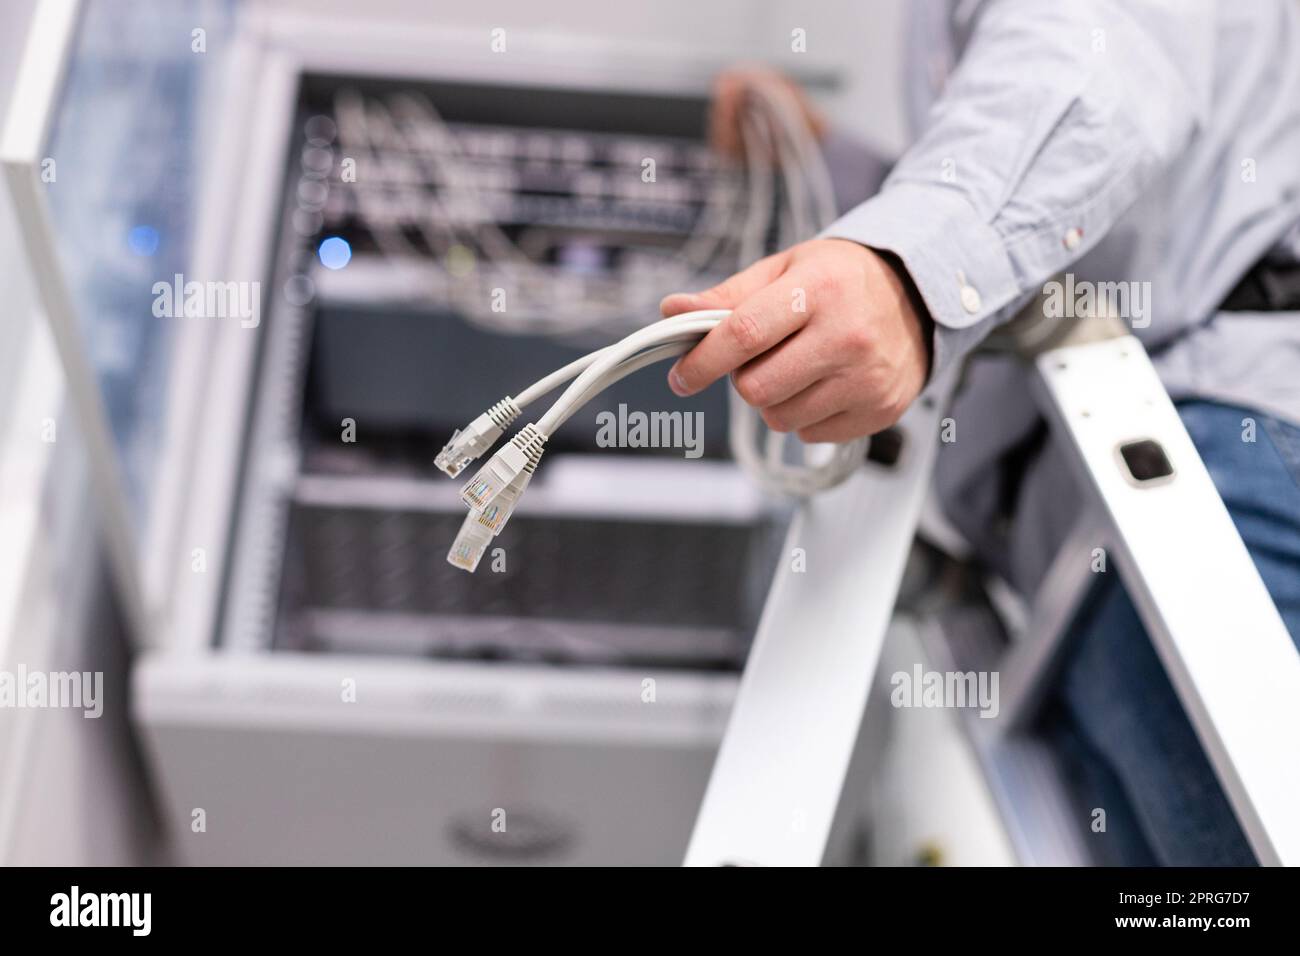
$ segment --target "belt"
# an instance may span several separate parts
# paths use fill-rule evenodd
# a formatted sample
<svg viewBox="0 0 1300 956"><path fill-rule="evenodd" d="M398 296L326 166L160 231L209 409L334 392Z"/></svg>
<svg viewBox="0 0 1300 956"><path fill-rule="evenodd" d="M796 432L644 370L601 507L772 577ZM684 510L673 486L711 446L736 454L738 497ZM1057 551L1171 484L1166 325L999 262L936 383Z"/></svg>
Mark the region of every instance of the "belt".
<svg viewBox="0 0 1300 956"><path fill-rule="evenodd" d="M1256 311L1263 312L1300 310L1300 263L1271 261L1264 259L1255 264L1229 293L1220 306L1221 311Z"/></svg>

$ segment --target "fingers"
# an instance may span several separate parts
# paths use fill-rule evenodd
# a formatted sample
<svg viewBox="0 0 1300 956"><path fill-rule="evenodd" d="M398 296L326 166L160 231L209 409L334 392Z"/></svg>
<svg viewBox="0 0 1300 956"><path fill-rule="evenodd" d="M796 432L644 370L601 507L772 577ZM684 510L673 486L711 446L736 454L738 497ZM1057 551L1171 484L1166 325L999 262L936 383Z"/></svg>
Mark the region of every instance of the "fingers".
<svg viewBox="0 0 1300 956"><path fill-rule="evenodd" d="M878 406L863 403L859 383L842 374L823 378L786 400L761 409L760 414L769 429L782 433L794 432L805 442L841 442L877 433L893 425L899 417L890 405Z"/></svg>
<svg viewBox="0 0 1300 956"><path fill-rule="evenodd" d="M837 377L819 380L784 401L759 409L764 421L771 430L783 433L796 432L817 424L849 408L853 398L853 390L848 383Z"/></svg>
<svg viewBox="0 0 1300 956"><path fill-rule="evenodd" d="M841 411L817 423L800 428L797 433L800 440L809 443L838 443L845 442L882 431L887 425L877 427L870 414L862 411Z"/></svg>
<svg viewBox="0 0 1300 956"><path fill-rule="evenodd" d="M732 374L733 384L740 397L748 404L760 409L775 406L785 402L833 372L838 365L837 357L818 336L801 333L788 338L779 345L747 363Z"/></svg>
<svg viewBox="0 0 1300 956"><path fill-rule="evenodd" d="M794 297L798 291L794 279L783 276L734 307L730 315L714 328L689 352L680 359L669 372L669 385L680 396L691 395L776 345L803 326L809 317L806 311L792 308Z"/></svg>
<svg viewBox="0 0 1300 956"><path fill-rule="evenodd" d="M784 272L789 257L787 252L780 252L759 260L743 270L734 274L722 283L702 292L692 293L674 293L667 296L660 303L661 314L666 317L689 311L704 309L732 308L775 280Z"/></svg>
<svg viewBox="0 0 1300 956"><path fill-rule="evenodd" d="M669 296L661 305L666 316L688 309L717 308L730 310L729 315L672 367L669 385L680 396L692 395L731 371L739 396L759 410L771 429L797 433L807 441L836 442L876 433L898 421L924 385L929 357L926 325L907 297L890 293L899 277L872 250L840 240L814 240L760 262L704 293Z"/></svg>

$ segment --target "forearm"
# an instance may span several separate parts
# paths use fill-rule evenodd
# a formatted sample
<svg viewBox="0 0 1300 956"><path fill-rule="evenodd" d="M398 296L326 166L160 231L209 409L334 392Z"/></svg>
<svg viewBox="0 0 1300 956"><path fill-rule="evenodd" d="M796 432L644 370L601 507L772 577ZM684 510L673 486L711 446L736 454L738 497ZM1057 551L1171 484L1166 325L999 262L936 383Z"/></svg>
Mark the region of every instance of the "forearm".
<svg viewBox="0 0 1300 956"><path fill-rule="evenodd" d="M1206 106L1202 92L1189 78L1198 55L1208 55L1210 20L1197 0L1176 5L1104 0L1045 3L1035 0L991 0L984 8L967 47L920 139L899 160L879 193L836 222L822 235L849 239L896 255L908 272L935 323L934 364L939 369L959 359L995 325L1011 316L1049 277L1065 269L1095 245L1151 181L1176 158L1203 119Z"/></svg>

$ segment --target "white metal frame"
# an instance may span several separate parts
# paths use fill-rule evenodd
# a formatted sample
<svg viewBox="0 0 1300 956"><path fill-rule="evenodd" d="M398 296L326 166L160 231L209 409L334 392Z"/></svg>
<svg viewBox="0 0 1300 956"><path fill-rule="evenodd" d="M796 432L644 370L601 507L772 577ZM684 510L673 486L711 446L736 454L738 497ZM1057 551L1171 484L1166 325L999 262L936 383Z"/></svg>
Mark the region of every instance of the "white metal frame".
<svg viewBox="0 0 1300 956"><path fill-rule="evenodd" d="M1265 864L1300 865L1300 656L1211 479L1141 343L1129 334L1117 338L1056 349L1037 357L1042 404L1101 506L1110 552L1157 651L1258 859ZM1174 470L1171 480L1136 484L1116 457L1121 443L1148 438L1161 444Z"/></svg>
<svg viewBox="0 0 1300 956"><path fill-rule="evenodd" d="M0 150L6 185L12 195L37 292L65 373L65 386L88 450L97 509L130 638L137 648L208 643L220 591L220 574L190 574L187 553L200 543L209 550L209 562L218 568L224 551L256 341L256 334L229 323L190 320L177 324L177 360L166 385L165 422L155 493L158 499L145 528L137 534L125 493L125 479L94 370L89 363L77 311L61 266L54 227L40 172L79 21L80 0L42 0L35 10ZM225 264L254 276L260 272L259 241L269 243L273 221L267 218L260 233L230 258L230 229L238 209L250 216L259 207L257 192L266 187L264 177L245 177L233 162L205 181L194 262L201 271L220 272ZM223 113L223 154L246 156L252 131L231 104L248 100L228 96ZM247 92L260 77L249 67L253 58L247 44L236 40L229 76ZM202 508L189 507L196 499L205 502Z"/></svg>
<svg viewBox="0 0 1300 956"><path fill-rule="evenodd" d="M921 511L939 442L939 420L946 403L929 396L917 402L899 424L904 436L902 455L892 467L868 463L839 487L802 502L793 519L686 856L686 865L817 865L823 862L830 846L875 671Z"/></svg>
<svg viewBox="0 0 1300 956"><path fill-rule="evenodd" d="M124 481L96 376L87 358L75 305L59 262L54 227L41 176L45 148L57 100L67 68L79 15L77 0L52 0L37 6L18 75L0 148L0 163L23 237L40 307L45 314L65 369L67 386L91 460L105 541L121 593L123 612L136 636L150 633L146 603L143 598L135 538L124 488Z"/></svg>
<svg viewBox="0 0 1300 956"><path fill-rule="evenodd" d="M1300 656L1142 343L1126 334L1045 351L1035 359L1041 404L1056 433L1070 448L1090 502L1045 579L1025 638L1004 661L1006 700L1000 718L972 729L988 763L994 750L1024 779L1010 789L1043 789L1043 776L1030 755L1014 753L1016 736L1031 720L1064 651L1065 634L1088 590L1091 549L1104 541L1258 859L1265 864L1300 865ZM862 473L843 487L802 505L787 545L803 547L819 565L816 575L791 575L785 565L778 571L687 855L687 865L817 864L825 858L869 688L933 461L932 451L905 461L891 474ZM1171 478L1142 483L1133 480L1117 452L1122 443L1144 439L1158 441L1174 468ZM1025 852L1021 833L1022 857L1079 861L1079 853L1050 820L1028 829L1059 846L1045 855ZM937 412L932 406L905 419L913 447L934 447ZM995 785L1007 805L1010 790ZM995 777L1008 768L988 767Z"/></svg>

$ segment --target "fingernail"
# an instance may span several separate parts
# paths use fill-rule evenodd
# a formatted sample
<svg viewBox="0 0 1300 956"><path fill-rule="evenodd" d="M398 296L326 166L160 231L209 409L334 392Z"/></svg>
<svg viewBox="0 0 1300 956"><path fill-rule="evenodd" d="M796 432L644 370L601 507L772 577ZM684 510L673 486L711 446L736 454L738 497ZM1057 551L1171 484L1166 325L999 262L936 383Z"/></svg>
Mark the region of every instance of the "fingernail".
<svg viewBox="0 0 1300 956"><path fill-rule="evenodd" d="M685 382L678 369L676 364L669 370L668 379L671 390L677 395L681 397L687 396L690 393Z"/></svg>

